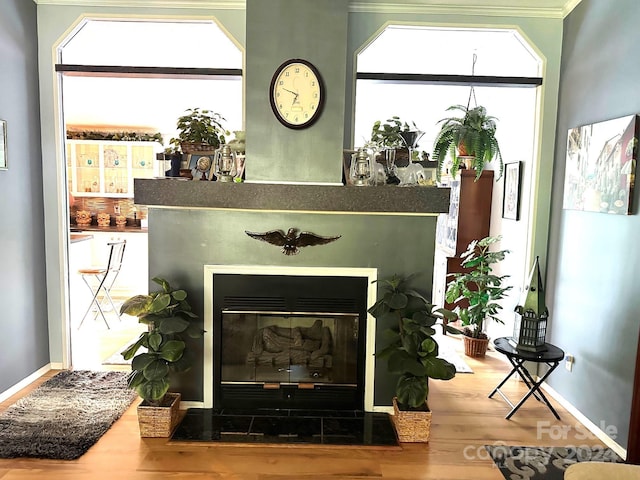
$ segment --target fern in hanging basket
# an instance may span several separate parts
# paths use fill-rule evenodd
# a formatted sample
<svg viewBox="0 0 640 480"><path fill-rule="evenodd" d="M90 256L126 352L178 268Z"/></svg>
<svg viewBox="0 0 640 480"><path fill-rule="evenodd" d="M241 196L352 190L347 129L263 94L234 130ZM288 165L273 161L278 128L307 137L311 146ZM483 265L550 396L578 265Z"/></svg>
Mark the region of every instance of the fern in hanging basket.
<svg viewBox="0 0 640 480"><path fill-rule="evenodd" d="M496 118L488 115L484 106L477 106L472 108L462 105L455 105L448 108L447 111L460 111L464 115L445 118L439 121L442 127L434 142L433 158L437 163L437 180L440 181L447 155L451 155L452 161L450 173L455 178L462 162L462 157L473 156L472 167L476 172L476 180L479 179L486 165L494 159L498 159L498 175L496 179L501 178L504 166L498 142L495 136L496 130Z"/></svg>

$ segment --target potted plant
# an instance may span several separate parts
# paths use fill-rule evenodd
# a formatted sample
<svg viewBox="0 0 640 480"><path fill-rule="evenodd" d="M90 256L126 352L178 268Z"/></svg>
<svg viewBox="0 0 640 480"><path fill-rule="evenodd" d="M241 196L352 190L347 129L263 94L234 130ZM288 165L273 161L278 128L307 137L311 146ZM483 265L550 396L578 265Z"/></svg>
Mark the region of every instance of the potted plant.
<svg viewBox="0 0 640 480"><path fill-rule="evenodd" d="M400 441L407 442L428 442L430 434L431 414L427 401L429 390L429 379L449 380L455 376L456 370L454 365L439 357L439 347L434 337L436 323L444 317L455 318L454 314L444 309L436 309L420 294L408 285L414 275L405 278L395 275L391 278L380 282L381 290L378 300L369 310L370 314L380 321L392 325L384 332L387 344L375 354L377 358L386 359L389 372L400 375L396 387L393 401L394 411L393 421ZM456 329L442 326L449 331L458 333Z"/></svg>
<svg viewBox="0 0 640 480"><path fill-rule="evenodd" d="M148 326L148 330L142 333L138 339L121 353L125 360L132 360L128 386L137 392L143 401L138 407L138 414L141 436L146 437L168 437L177 423L180 397L180 393L169 393L170 383L170 373L175 372L184 372L190 368L191 362L184 339L184 335L194 338L202 337L203 330L194 322L198 317L192 311L185 290L173 289L165 279L155 276L152 281L160 285L163 289L144 295L137 295L125 300L119 313L138 317L138 322ZM146 350L141 353L137 351L142 347Z"/></svg>
<svg viewBox="0 0 640 480"><path fill-rule="evenodd" d="M377 145L379 149L404 150L409 151L409 148L414 149L419 139L423 134L413 121L409 123L401 120L399 116L393 116L384 122L380 121L375 121L372 127L371 137L369 143ZM418 151L413 151L413 160L418 160Z"/></svg>
<svg viewBox="0 0 640 480"><path fill-rule="evenodd" d="M193 108L186 110L184 115L180 116L177 121L178 137L170 140L170 144L180 148L183 153L188 154L196 154L209 155L213 154L220 144L225 143L225 136L230 133L224 129L222 122L226 120L218 113L212 112L206 109Z"/></svg>
<svg viewBox="0 0 640 480"><path fill-rule="evenodd" d="M460 255L462 260L461 265L466 271L462 273L449 274L454 278L448 285L445 296L448 303L454 303L463 302L453 310L465 328L460 333L464 334L465 354L472 357L484 357L488 346L488 338L484 330L485 321L491 319L501 323L505 323L496 315L502 307L497 301L502 299L513 286L503 286L504 281L510 275L496 275L491 271L495 265L504 259L509 250L490 251L490 248L501 240L501 236L494 237L489 236L479 240L473 240L468 246L467 250Z"/></svg>
<svg viewBox="0 0 640 480"><path fill-rule="evenodd" d="M433 158L437 163L437 180L440 181L445 160L448 154L451 156L452 162L450 171L451 175L455 177L463 162L468 159L469 165L465 168L473 168L476 172L476 180L480 178L486 164L497 158L499 162L499 173L496 180L502 176L504 166L498 142L495 136L496 128L496 118L488 115L484 106L478 106L471 108L460 105L455 105L448 108L447 111L459 110L463 116L454 116L440 120L441 128L434 142Z"/></svg>

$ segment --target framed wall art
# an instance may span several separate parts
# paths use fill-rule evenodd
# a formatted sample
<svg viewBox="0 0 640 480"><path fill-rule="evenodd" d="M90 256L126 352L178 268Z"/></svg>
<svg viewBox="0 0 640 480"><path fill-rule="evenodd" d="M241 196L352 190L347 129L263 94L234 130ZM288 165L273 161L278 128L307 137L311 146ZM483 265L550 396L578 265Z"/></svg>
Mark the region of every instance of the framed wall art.
<svg viewBox="0 0 640 480"><path fill-rule="evenodd" d="M622 215L631 214L631 207L636 165L639 123L637 114L610 120L574 128L568 131L563 205L564 209L577 210Z"/></svg>
<svg viewBox="0 0 640 480"><path fill-rule="evenodd" d="M0 120L0 170L8 170L7 153L7 122L3 120Z"/></svg>
<svg viewBox="0 0 640 480"><path fill-rule="evenodd" d="M520 197L521 175L521 161L517 162L509 163L505 164L504 177L504 185L503 210L502 217L506 219L519 220Z"/></svg>

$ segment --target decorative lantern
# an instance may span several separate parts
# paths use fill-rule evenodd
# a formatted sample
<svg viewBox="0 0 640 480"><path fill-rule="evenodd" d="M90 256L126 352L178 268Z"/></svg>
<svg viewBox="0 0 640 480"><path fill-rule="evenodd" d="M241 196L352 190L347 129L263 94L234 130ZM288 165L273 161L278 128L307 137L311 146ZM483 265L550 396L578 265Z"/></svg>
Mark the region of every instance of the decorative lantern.
<svg viewBox="0 0 640 480"><path fill-rule="evenodd" d="M360 148L357 152L352 155L352 157L349 175L353 185L360 186L370 185L371 180L374 171L373 166L373 156L369 154L365 148Z"/></svg>
<svg viewBox="0 0 640 480"><path fill-rule="evenodd" d="M529 280L520 300L520 305L515 307L516 315L514 326L514 332L511 341L515 348L522 350L534 352L538 352L546 350L545 341L548 317L548 310L545 304L544 291L539 265L539 259L537 256L530 274Z"/></svg>
<svg viewBox="0 0 640 480"><path fill-rule="evenodd" d="M236 154L232 150L230 145L224 144L217 150L216 149L214 162L215 168L215 173L219 182L233 182L233 178L236 174Z"/></svg>

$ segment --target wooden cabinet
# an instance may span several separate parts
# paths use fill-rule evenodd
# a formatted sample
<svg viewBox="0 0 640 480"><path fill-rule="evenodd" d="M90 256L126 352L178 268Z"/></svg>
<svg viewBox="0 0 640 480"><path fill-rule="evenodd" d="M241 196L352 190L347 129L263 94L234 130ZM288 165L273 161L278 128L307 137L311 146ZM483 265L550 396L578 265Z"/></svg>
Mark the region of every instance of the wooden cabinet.
<svg viewBox="0 0 640 480"><path fill-rule="evenodd" d="M450 279L449 274L462 272L459 255L465 251L472 240L480 239L489 235L494 171L485 170L476 183L474 170L461 170L457 179L451 182L451 192L449 213L438 215L436 231L436 246L434 258L434 273L433 278L432 301L435 305L452 309L456 306L445 302L446 286Z"/></svg>
<svg viewBox="0 0 640 480"><path fill-rule="evenodd" d="M69 191L75 196L91 196L133 198L133 178L150 178L163 175L159 170L163 168L162 162L155 161L156 153L163 151L161 146L158 142L130 141L66 140L66 157L68 173Z"/></svg>

